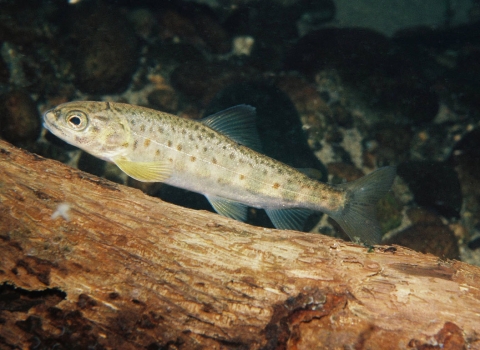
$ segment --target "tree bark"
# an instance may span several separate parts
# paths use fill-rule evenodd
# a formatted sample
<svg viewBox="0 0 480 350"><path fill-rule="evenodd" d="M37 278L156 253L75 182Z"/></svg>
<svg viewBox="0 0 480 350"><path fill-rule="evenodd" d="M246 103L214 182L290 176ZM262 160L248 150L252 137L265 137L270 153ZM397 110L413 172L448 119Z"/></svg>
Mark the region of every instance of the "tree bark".
<svg viewBox="0 0 480 350"><path fill-rule="evenodd" d="M457 261L446 261L399 247L377 246L371 249L321 235L255 227L208 212L192 210L166 203L134 189L122 186L27 152L0 140L0 348L111 349L367 349L480 349L480 268ZM69 208L65 216L51 217L59 209Z"/></svg>

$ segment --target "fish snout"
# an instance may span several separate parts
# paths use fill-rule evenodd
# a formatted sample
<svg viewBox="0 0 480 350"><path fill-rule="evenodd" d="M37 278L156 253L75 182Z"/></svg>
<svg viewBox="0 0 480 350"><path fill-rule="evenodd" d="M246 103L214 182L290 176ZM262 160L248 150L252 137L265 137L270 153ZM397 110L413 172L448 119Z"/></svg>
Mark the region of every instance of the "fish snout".
<svg viewBox="0 0 480 350"><path fill-rule="evenodd" d="M59 129L56 126L58 122L57 119L58 121L57 113L55 113L53 109L49 109L51 110L46 111L43 116L43 126L48 130L53 133L53 129Z"/></svg>

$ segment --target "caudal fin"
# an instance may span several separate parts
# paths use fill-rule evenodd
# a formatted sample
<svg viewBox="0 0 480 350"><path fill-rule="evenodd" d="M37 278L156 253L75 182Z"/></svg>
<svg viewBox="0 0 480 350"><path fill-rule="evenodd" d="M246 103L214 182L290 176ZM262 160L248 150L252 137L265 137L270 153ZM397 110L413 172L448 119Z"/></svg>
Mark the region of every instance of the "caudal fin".
<svg viewBox="0 0 480 350"><path fill-rule="evenodd" d="M389 166L380 168L366 176L351 182L339 185L347 191L346 203L343 210L330 215L342 228L353 241L360 241L366 244L378 244L381 240L381 232L380 227L375 215L375 205L390 189L396 175L396 168Z"/></svg>

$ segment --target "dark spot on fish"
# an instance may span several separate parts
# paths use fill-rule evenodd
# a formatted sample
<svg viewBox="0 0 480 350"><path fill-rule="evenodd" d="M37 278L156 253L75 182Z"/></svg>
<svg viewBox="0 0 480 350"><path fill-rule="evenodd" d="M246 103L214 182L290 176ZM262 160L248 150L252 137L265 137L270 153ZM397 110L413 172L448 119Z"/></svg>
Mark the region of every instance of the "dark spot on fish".
<svg viewBox="0 0 480 350"><path fill-rule="evenodd" d="M218 178L217 181L217 183L222 185L223 184L228 184L230 183L227 179L223 178Z"/></svg>
<svg viewBox="0 0 480 350"><path fill-rule="evenodd" d="M98 114L95 118L100 121L105 122L106 122L110 119L109 118L104 116L99 115Z"/></svg>
<svg viewBox="0 0 480 350"><path fill-rule="evenodd" d="M84 137L75 136L75 138L76 142L81 144L85 143L87 139ZM111 137L111 135L106 135L109 136Z"/></svg>
<svg viewBox="0 0 480 350"><path fill-rule="evenodd" d="M265 175L269 174L268 173L268 172L265 168L263 171L264 176Z"/></svg>
<svg viewBox="0 0 480 350"><path fill-rule="evenodd" d="M201 141L203 140L203 137L200 135L198 135L198 140Z"/></svg>
<svg viewBox="0 0 480 350"><path fill-rule="evenodd" d="M140 127L140 131L143 132L145 132L146 128L144 124L143 123Z"/></svg>
<svg viewBox="0 0 480 350"><path fill-rule="evenodd" d="M172 141L168 140L167 142L167 146L170 147L172 147Z"/></svg>
<svg viewBox="0 0 480 350"><path fill-rule="evenodd" d="M93 133L97 133L101 130L97 127L95 126L92 126L92 129L91 129Z"/></svg>
<svg viewBox="0 0 480 350"><path fill-rule="evenodd" d="M126 142L122 144L122 147L127 148L129 146L129 142Z"/></svg>
<svg viewBox="0 0 480 350"><path fill-rule="evenodd" d="M194 141L194 138L192 134L189 134L189 139L192 141Z"/></svg>
<svg viewBox="0 0 480 350"><path fill-rule="evenodd" d="M191 156L190 158L191 162L195 162L196 161L196 157L195 156Z"/></svg>
<svg viewBox="0 0 480 350"><path fill-rule="evenodd" d="M234 158L235 160L235 154L234 153L230 153L229 158L233 160Z"/></svg>
<svg viewBox="0 0 480 350"><path fill-rule="evenodd" d="M158 158L160 155L160 151L158 148L155 153L155 154Z"/></svg>
<svg viewBox="0 0 480 350"><path fill-rule="evenodd" d="M184 129L182 129L181 132L184 136L186 134L186 130Z"/></svg>
<svg viewBox="0 0 480 350"><path fill-rule="evenodd" d="M150 144L151 143L150 139L145 139L144 143L144 147L147 148Z"/></svg>
<svg viewBox="0 0 480 350"><path fill-rule="evenodd" d="M240 164L244 164L245 162L246 161L242 158L239 159Z"/></svg>
<svg viewBox="0 0 480 350"><path fill-rule="evenodd" d="M208 151L208 148L207 147L203 147L203 151L206 152Z"/></svg>
<svg viewBox="0 0 480 350"><path fill-rule="evenodd" d="M281 186L280 185L279 183L274 183L272 186L272 188L277 189Z"/></svg>
<svg viewBox="0 0 480 350"><path fill-rule="evenodd" d="M159 133L164 133L164 131L163 127L158 127L158 129L157 129Z"/></svg>
<svg viewBox="0 0 480 350"><path fill-rule="evenodd" d="M284 174L284 170L281 168L277 168L278 175L279 174L281 175Z"/></svg>
<svg viewBox="0 0 480 350"><path fill-rule="evenodd" d="M169 158L169 160L168 158L169 162L173 163L173 158Z"/></svg>
<svg viewBox="0 0 480 350"><path fill-rule="evenodd" d="M182 145L180 144L177 145L177 150L180 151L182 150Z"/></svg>
<svg viewBox="0 0 480 350"><path fill-rule="evenodd" d="M215 164L217 164L217 161L215 157L212 158L212 163Z"/></svg>
<svg viewBox="0 0 480 350"><path fill-rule="evenodd" d="M136 125L136 123L134 119L131 120L131 125L134 126Z"/></svg>
<svg viewBox="0 0 480 350"><path fill-rule="evenodd" d="M208 133L208 135L210 138L214 138L215 136L215 134L211 132L212 133Z"/></svg>
<svg viewBox="0 0 480 350"><path fill-rule="evenodd" d="M239 180L244 180L245 179L245 175L241 174L240 174L239 178L241 179Z"/></svg>
<svg viewBox="0 0 480 350"><path fill-rule="evenodd" d="M137 148L138 144L138 140L134 140L133 149L135 150Z"/></svg>
<svg viewBox="0 0 480 350"><path fill-rule="evenodd" d="M194 129L195 131L199 130L199 125L197 124L195 124Z"/></svg>

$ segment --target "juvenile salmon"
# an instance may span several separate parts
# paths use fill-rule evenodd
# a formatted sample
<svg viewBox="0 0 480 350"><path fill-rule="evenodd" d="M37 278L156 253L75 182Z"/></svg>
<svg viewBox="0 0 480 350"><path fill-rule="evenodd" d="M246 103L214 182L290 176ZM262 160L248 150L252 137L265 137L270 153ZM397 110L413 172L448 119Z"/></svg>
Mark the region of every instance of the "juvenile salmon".
<svg viewBox="0 0 480 350"><path fill-rule="evenodd" d="M162 182L205 195L217 213L242 221L246 220L248 207L263 208L276 228L302 230L309 215L315 211L322 211L332 217L353 240L371 244L377 244L381 238L380 228L375 218L374 208L377 201L389 191L395 176L395 167L381 168L362 178L352 182L335 186L323 183L313 179L296 169L259 153L259 142L255 124L255 108L245 105L235 106L198 121L180 118L174 115L142 107L121 103L84 101L64 103L44 113L44 126L51 132L65 141L97 157L114 163L129 176L143 182Z"/></svg>

